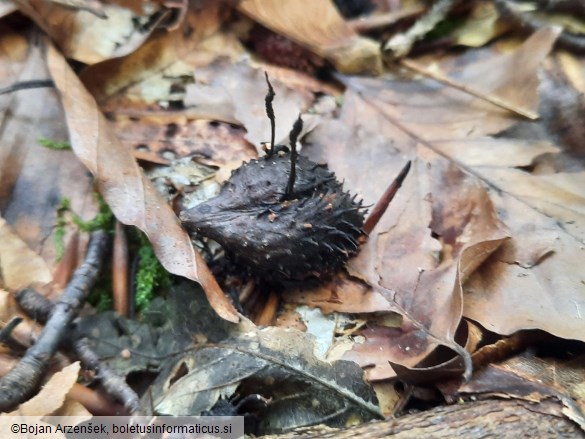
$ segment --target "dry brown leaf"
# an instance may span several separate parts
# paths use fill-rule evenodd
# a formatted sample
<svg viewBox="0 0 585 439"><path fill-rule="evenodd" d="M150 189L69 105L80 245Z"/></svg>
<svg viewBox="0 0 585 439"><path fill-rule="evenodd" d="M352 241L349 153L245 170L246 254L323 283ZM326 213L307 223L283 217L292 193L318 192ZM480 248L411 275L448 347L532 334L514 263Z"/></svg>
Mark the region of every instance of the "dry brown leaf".
<svg viewBox="0 0 585 439"><path fill-rule="evenodd" d="M205 71L197 72L197 77L203 82L187 86L184 101L186 108L195 107L201 112L215 107L215 116L219 115L221 120L234 120L244 126L247 132L246 139L253 145L260 149L260 143L270 141L270 122L266 114L264 99L265 91L267 87L264 73L260 70L251 68L247 62L241 62L231 65L226 62L218 62ZM313 95L305 91L298 91L285 87L280 81L271 79L276 95L273 102L274 111L276 118L276 144L289 144L288 135L295 121L300 113L307 110L313 100ZM303 117L305 125L309 125L310 116Z"/></svg>
<svg viewBox="0 0 585 439"><path fill-rule="evenodd" d="M376 75L382 72L381 52L378 42L359 36L344 20L332 2L328 0L297 0L293 1L265 0L243 0L238 3L239 10L264 26L307 48L315 53L332 61L335 66L340 72L350 74L365 74Z"/></svg>
<svg viewBox="0 0 585 439"><path fill-rule="evenodd" d="M483 136L498 133L516 123L517 119L508 112L480 99L456 89L444 86L434 81L425 79L417 81L396 79L381 81L376 79L348 78L345 83L382 111L389 122L400 127L403 132L415 134L417 138L428 142L435 141L473 139ZM543 29L529 38L517 51L503 55L494 55L488 52L478 59L477 53L472 52L467 58L452 60L453 66L445 66L450 69L449 77L461 83L469 85L481 92L504 98L506 102L528 110L536 111L538 107L538 95L536 91L539 83L537 73L539 66L552 48L558 34L558 29Z"/></svg>
<svg viewBox="0 0 585 439"><path fill-rule="evenodd" d="M440 344L468 357L453 340L463 313L462 284L511 234L500 221L480 176L461 163L457 152L463 149L462 156L479 161L479 148L504 147L497 141L483 136L501 131L515 123L515 119L504 111L471 97L427 81L378 80L350 78L346 82L354 91L346 92L341 121L324 122L309 139L314 145L306 150L314 159L327 162L346 182L348 187L364 197L366 204L373 204L384 189L383 181L389 182L409 157L417 156L410 174L387 212L369 238L358 257L350 261L347 269L351 275L365 280L386 298L387 308L379 309L401 313L404 318L401 329L386 329L386 335L365 342L387 350L385 359L409 368L417 367ZM473 82L475 87L485 91L493 91L520 106L535 108L537 101L537 68L554 41L557 32L546 30L533 36L515 53L476 60L456 69L457 76ZM518 165L550 149L549 145L540 145L530 151L517 140L503 157ZM358 297L336 305L336 309L350 312L365 299ZM460 146L452 156L440 149L452 141ZM387 371L370 371L381 379L388 370L379 357L375 365ZM479 137L479 146L472 146Z"/></svg>
<svg viewBox="0 0 585 439"><path fill-rule="evenodd" d="M50 415L61 407L65 401L67 394L76 382L81 368L79 362L75 362L64 368L59 372L55 373L41 389L40 392L29 400L23 403L15 410L7 415L34 416L43 416Z"/></svg>
<svg viewBox="0 0 585 439"><path fill-rule="evenodd" d="M585 252L585 245L561 227L562 223L538 211L532 206L505 193L492 192L491 197L502 216L510 228L513 239L492 256L488 263L471 276L465 288L465 315L479 322L486 328L504 335L509 335L521 329L541 329L562 338L585 340L583 331L585 315L585 280L582 269Z"/></svg>
<svg viewBox="0 0 585 439"><path fill-rule="evenodd" d="M182 228L177 217L142 173L129 150L122 147L103 116L98 109L95 102L59 53L52 45L48 47L47 60L49 69L57 87L61 92L62 103L66 114L72 146L81 161L94 175L100 192L118 219L125 224L134 225L145 232L152 244L155 252L162 265L170 272L199 282L203 287L211 305L220 316L230 321L238 321L239 317L233 306L224 294L198 252L194 248L188 235Z"/></svg>
<svg viewBox="0 0 585 439"><path fill-rule="evenodd" d="M319 307L324 313L339 312L364 313L370 313L390 309L391 305L385 297L365 282L353 278L342 272L341 272L330 281L312 289L301 288L287 293L286 298L287 302L306 304L313 307Z"/></svg>
<svg viewBox="0 0 585 439"><path fill-rule="evenodd" d="M394 354L385 358L413 367L441 343L458 350L452 341L461 317L461 283L507 236L506 229L497 220L492 206L482 186L472 177L462 172L443 158L407 139L399 133L394 133L391 137L403 140L401 147L414 149L420 156L390 209L370 237L359 256L348 264L350 275L364 279L384 296L381 310L400 312L405 318L401 330L394 331L400 336L387 343ZM398 152L387 145L383 137L376 138L370 131L356 134L348 141L343 139L345 129L340 122L326 123L310 138L313 143L320 142L330 154L317 156L327 161L344 179L370 203L384 185L370 185L371 181L389 181L388 176L397 174L404 161ZM360 125L378 118L358 96L346 93L344 108L345 126ZM346 301L338 309L353 312L363 309L364 298L346 296ZM356 157L354 163L342 165L344 150ZM432 239L431 231L442 238ZM373 301L370 295L365 302Z"/></svg>
<svg viewBox="0 0 585 439"><path fill-rule="evenodd" d="M43 258L29 248L11 229L4 219L0 216L0 287L14 291L21 288L27 287L33 284L45 284L50 282L53 278L52 273Z"/></svg>
<svg viewBox="0 0 585 439"><path fill-rule="evenodd" d="M585 185L585 173L581 162L577 160L581 125L580 121L559 114L556 123L551 123L549 112L559 111L556 107L577 102L573 100L558 102L558 96L564 97L576 95L560 83L547 81L540 88L546 92L542 106L546 116L544 125L552 132L547 136L560 143L555 147L548 141L522 141L503 138L470 142L460 141L445 141L432 143L438 151L456 160L464 167L491 185L490 195L501 217L510 229L511 239L471 278L466 289L464 314L496 333L508 335L522 329L541 329L563 338L584 339L582 328L585 302L585 279L581 274L583 257L585 253L585 200L582 189ZM550 89L556 83L557 89Z"/></svg>
<svg viewBox="0 0 585 439"><path fill-rule="evenodd" d="M88 64L93 64L111 58L122 56L136 50L146 39L155 26L146 26L146 32L136 24L140 19L145 21L154 17L156 11L152 12L150 16L138 16L132 11L114 4L103 4L103 11L105 16L100 17L86 10L79 10L52 2L39 0L27 1L15 0L21 11L31 17L56 43L66 56Z"/></svg>

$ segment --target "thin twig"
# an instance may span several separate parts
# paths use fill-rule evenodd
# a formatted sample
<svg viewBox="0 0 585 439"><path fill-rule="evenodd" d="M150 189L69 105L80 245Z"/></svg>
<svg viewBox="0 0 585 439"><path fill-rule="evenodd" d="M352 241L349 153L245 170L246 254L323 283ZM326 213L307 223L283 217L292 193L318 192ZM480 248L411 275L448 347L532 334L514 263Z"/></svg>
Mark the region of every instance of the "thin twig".
<svg viewBox="0 0 585 439"><path fill-rule="evenodd" d="M438 0L433 5L429 11L419 18L411 28L407 32L395 35L385 43L384 48L385 55L393 59L398 59L407 55L415 42L423 38L425 35L436 27L438 23L442 21L460 0Z"/></svg>
<svg viewBox="0 0 585 439"><path fill-rule="evenodd" d="M68 243L65 249L64 253L55 270L53 277L53 284L61 290L66 286L79 262L78 258L79 248L79 232L75 231Z"/></svg>
<svg viewBox="0 0 585 439"><path fill-rule="evenodd" d="M96 371L96 377L108 394L124 405L124 407L132 413L138 411L140 404L139 398L132 388L127 384L125 380L112 370L107 364L102 361L89 345L87 339L84 338L74 341L74 349L80 360L83 367L92 370Z"/></svg>
<svg viewBox="0 0 585 439"><path fill-rule="evenodd" d="M256 326L267 326L272 325L276 316L278 308L279 302L280 302L279 297L275 292L271 291L269 294L265 304L255 321Z"/></svg>
<svg viewBox="0 0 585 439"><path fill-rule="evenodd" d="M512 6L508 0L493 0L496 7L502 18L507 19L524 29L533 32L551 25L529 14L521 11ZM564 29L555 42L557 46L577 53L585 53L585 36L571 33Z"/></svg>
<svg viewBox="0 0 585 439"><path fill-rule="evenodd" d="M423 7L413 7L410 9L401 10L382 14L376 14L357 18L349 20L347 20L347 24L356 32L367 32L381 28L390 26L402 20L420 15L427 9Z"/></svg>
<svg viewBox="0 0 585 439"><path fill-rule="evenodd" d="M53 80L47 79L45 80L34 80L19 82L3 88L0 88L0 95L28 89L55 87Z"/></svg>
<svg viewBox="0 0 585 439"><path fill-rule="evenodd" d="M482 347L472 354L472 359L474 370L480 369L490 364L501 362L522 351L529 346L525 331L520 331L508 337L503 338L494 343Z"/></svg>
<svg viewBox="0 0 585 439"><path fill-rule="evenodd" d="M585 16L585 2L582 0L534 0L537 5L543 10L549 12L547 11L569 14L573 14L579 16Z"/></svg>
<svg viewBox="0 0 585 439"><path fill-rule="evenodd" d="M530 110L516 106L516 105L506 101L502 98L479 91L465 84L459 83L439 73L429 71L419 64L409 59L403 59L398 62L403 66L415 72L435 80L446 85L481 99L496 106L531 120L535 120L539 118L539 114Z"/></svg>
<svg viewBox="0 0 585 439"><path fill-rule="evenodd" d="M116 221L113 252L112 287L115 311L121 315L127 317L129 309L129 256L127 239L125 234L124 227L119 221Z"/></svg>
<svg viewBox="0 0 585 439"><path fill-rule="evenodd" d="M99 380L106 393L115 400L123 404L125 408L132 413L139 409L139 399L135 392L130 388L126 382L104 363L100 361L98 355L92 350L87 341L87 339L78 334L74 326L69 326L69 336L61 341L62 347L66 349L72 349L75 354L80 360L83 368L95 371L97 380ZM20 306L27 314L36 316L40 323L44 323L54 310L57 305L47 299L32 288L28 288L17 292L16 299Z"/></svg>
<svg viewBox="0 0 585 439"><path fill-rule="evenodd" d="M82 264L76 271L71 281L57 303L36 343L29 348L16 367L0 379L0 411L9 411L28 399L35 393L48 368L48 362L55 352L66 329L84 302L97 278L106 252L108 242L107 232L100 230L92 233L86 257Z"/></svg>
<svg viewBox="0 0 585 439"><path fill-rule="evenodd" d="M411 161L408 162L377 202L364 224L363 231L368 235L370 234L379 221L383 214L384 214L399 188L400 188L410 169Z"/></svg>
<svg viewBox="0 0 585 439"><path fill-rule="evenodd" d="M20 351L24 351L22 345L15 340L12 336L12 331L24 320L20 317L16 316L11 319L5 326L0 329L0 344L3 344L8 347L15 352Z"/></svg>

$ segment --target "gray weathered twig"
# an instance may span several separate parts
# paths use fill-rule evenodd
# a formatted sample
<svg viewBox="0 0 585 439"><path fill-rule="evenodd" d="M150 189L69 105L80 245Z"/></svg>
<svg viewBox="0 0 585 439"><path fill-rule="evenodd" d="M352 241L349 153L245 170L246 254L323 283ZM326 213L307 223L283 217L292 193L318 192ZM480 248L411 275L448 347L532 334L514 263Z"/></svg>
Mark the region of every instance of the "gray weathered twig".
<svg viewBox="0 0 585 439"><path fill-rule="evenodd" d="M75 272L71 281L57 303L36 343L28 349L25 355L13 369L0 379L0 411L10 411L34 395L48 368L48 362L56 351L66 329L84 302L95 282L99 273L106 251L108 243L107 232L100 230L92 233L87 253L84 262Z"/></svg>
<svg viewBox="0 0 585 439"><path fill-rule="evenodd" d="M96 379L100 381L104 389L108 395L117 401L122 403L131 413L136 412L139 408L139 399L135 392L130 388L123 378L119 376L104 363L99 358L97 354L90 347L86 338L80 336L73 325L67 338L62 340L63 347L73 351L75 355L79 358L83 367L94 371ZM22 309L29 315L35 315L40 322L45 322L54 309L56 305L33 289L27 288L17 293L16 298Z"/></svg>
<svg viewBox="0 0 585 439"><path fill-rule="evenodd" d="M442 21L460 0L439 0L433 4L430 10L419 18L413 26L404 33L398 34L394 36L385 43L384 47L384 51L386 55L393 59L399 59L405 57L410 51L414 43L425 37L427 33L434 29L438 23Z"/></svg>

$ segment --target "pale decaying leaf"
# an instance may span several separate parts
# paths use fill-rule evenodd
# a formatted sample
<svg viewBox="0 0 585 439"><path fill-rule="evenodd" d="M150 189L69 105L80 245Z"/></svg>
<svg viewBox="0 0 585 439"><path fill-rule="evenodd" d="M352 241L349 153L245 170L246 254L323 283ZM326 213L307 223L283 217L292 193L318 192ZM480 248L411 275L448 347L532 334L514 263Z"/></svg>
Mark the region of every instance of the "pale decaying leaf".
<svg viewBox="0 0 585 439"><path fill-rule="evenodd" d="M149 181L145 178L130 152L120 144L97 107L95 101L83 87L80 81L53 46L49 46L47 56L48 66L57 87L60 91L70 133L72 147L84 165L94 174L100 192L118 219L125 224L135 225L146 233L152 243L157 257L169 272L197 281L204 287L210 303L220 316L231 321L238 321L238 315L231 303L223 293L200 255L194 248L188 235L182 228L178 219L170 207L160 196Z"/></svg>
<svg viewBox="0 0 585 439"><path fill-rule="evenodd" d="M350 312L364 302L379 303L382 310L397 312L403 316L401 328L389 328L385 335L355 348L358 352L382 346L389 354L383 359L410 368L416 367L440 344L467 356L454 340L464 311L469 316L468 295L463 296L462 285L487 260L501 246L516 242L505 239L514 235L513 220L494 205L486 188L494 184L490 172L496 159L507 160L510 166L524 166L538 155L551 150L551 145L530 145L519 142L484 137L510 127L515 121L511 115L478 99L429 81L376 80L351 78L346 80L351 90L346 93L341 120L323 123L309 139L312 146L306 150L314 159L325 161L345 180L349 189L364 197L366 204L373 204L384 190L384 181L389 183L408 158L416 158L410 173L390 208L368 239L360 254L348 264L350 275L367 281L373 289L352 299L348 294L343 297L346 302L333 304L335 309ZM476 60L458 66L454 73L459 80L472 82L476 88L496 93L525 108L537 108L537 70L558 34L553 30L543 30L532 37L515 53ZM535 261L546 261L550 250L541 247L531 258ZM482 154L489 157L484 175L478 165ZM370 372L370 378L382 379L390 374L386 366L384 373ZM371 301L370 294L382 295L387 302ZM525 305L534 304L523 291ZM342 158L349 155L356 158L350 163ZM305 291L301 299L307 301L311 294ZM368 361L366 356L354 355L359 360ZM492 147L496 155L485 154Z"/></svg>
<svg viewBox="0 0 585 439"><path fill-rule="evenodd" d="M36 1L17 1L20 9L34 20L46 33L50 35L66 56L88 64L92 64L108 59L125 55L136 49L145 41L153 27L149 26L149 31L142 31L136 23L141 19L147 21L148 15L140 17L130 10L114 4L103 4L103 16L99 16L86 10L72 8L52 2ZM155 9L150 12L154 15Z"/></svg>
<svg viewBox="0 0 585 439"><path fill-rule="evenodd" d="M53 278L51 271L45 262L42 257L28 247L25 242L14 233L4 219L0 216L0 287L14 291L35 284L45 284L50 282Z"/></svg>
<svg viewBox="0 0 585 439"><path fill-rule="evenodd" d="M359 36L344 20L332 2L327 0L314 1L310 0L288 1L283 2L278 0L244 0L238 3L239 10L258 22L277 33L281 34L319 55L329 59L340 72L351 74L365 74L376 75L382 72L381 53L378 42Z"/></svg>
<svg viewBox="0 0 585 439"><path fill-rule="evenodd" d="M473 2L471 13L464 23L454 31L453 36L458 44L471 47L480 47L504 33L508 28L505 22L499 20L499 15L493 3L485 0Z"/></svg>
<svg viewBox="0 0 585 439"><path fill-rule="evenodd" d="M18 408L7 415L34 416L43 416L52 414L64 404L67 395L73 386L77 381L79 373L81 367L79 362L75 362L64 368L59 372L55 373L41 389L39 393L29 400L21 404Z"/></svg>
<svg viewBox="0 0 585 439"><path fill-rule="evenodd" d="M209 72L197 75L203 82L187 86L184 101L185 106L194 108L200 111L215 108L215 117L219 116L219 120L234 120L246 128L246 139L253 145L260 149L261 142L270 141L270 121L266 115L265 105L263 97L267 87L264 73L258 69L251 68L248 63L242 61L231 66L224 62L220 62L217 66L210 66ZM313 99L313 94L288 88L279 81L272 79L272 83L276 94L273 103L274 112L276 117L276 132L275 139L277 144L289 144L288 136L294 122L302 111L306 111ZM306 125L310 125L310 115L305 115L303 119Z"/></svg>
<svg viewBox="0 0 585 439"><path fill-rule="evenodd" d="M198 8L196 3L191 3L191 10L183 26L171 32L156 34L134 52L126 56L108 60L85 69L80 76L86 86L101 106L106 105L115 112L131 104L149 104L161 101L176 100L178 96L173 96L171 89L175 83L182 85L185 78L193 78L195 69L207 65L219 57L224 57L234 62L242 56L244 48L234 34L222 28L223 13L226 6L219 2L208 2L204 8Z"/></svg>

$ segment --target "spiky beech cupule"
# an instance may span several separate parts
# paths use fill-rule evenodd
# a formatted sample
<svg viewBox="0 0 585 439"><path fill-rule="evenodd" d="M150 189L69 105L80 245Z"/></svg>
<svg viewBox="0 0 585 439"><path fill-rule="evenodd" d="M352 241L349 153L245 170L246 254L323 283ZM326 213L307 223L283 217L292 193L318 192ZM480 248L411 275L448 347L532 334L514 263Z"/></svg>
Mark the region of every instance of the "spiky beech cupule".
<svg viewBox="0 0 585 439"><path fill-rule="evenodd" d="M235 262L246 266L259 275L274 280L301 280L309 278L325 278L341 268L349 258L358 252L365 212L361 202L345 191L333 172L303 156L297 155L296 174L291 192L287 190L291 168L291 152L282 152L247 162L234 171L217 196L181 213L181 219L189 231L210 238L219 243Z"/></svg>

